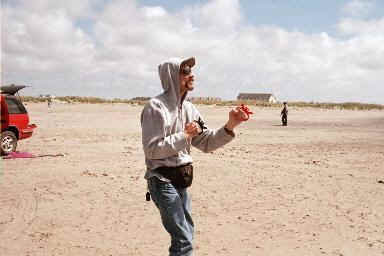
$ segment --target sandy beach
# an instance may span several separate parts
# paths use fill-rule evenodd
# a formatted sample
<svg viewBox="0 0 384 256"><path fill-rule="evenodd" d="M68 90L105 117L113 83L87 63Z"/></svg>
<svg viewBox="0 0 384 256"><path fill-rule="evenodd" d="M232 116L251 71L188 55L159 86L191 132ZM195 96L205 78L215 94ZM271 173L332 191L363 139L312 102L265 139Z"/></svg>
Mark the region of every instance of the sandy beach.
<svg viewBox="0 0 384 256"><path fill-rule="evenodd" d="M311 256L322 255L345 256L384 256L384 111L356 111L289 108L288 127L281 126L279 108L256 108L251 106L254 116L237 129L235 141L212 153L204 154L196 149L192 151L195 169L194 183L190 189L195 227L195 255L252 256L259 255L278 256ZM145 168L141 142L140 114L142 107L123 104L68 104L56 103L49 110L46 104L26 103L32 121L38 126L32 138L19 142L18 151L33 153L38 158L1 159L0 185L0 255L5 256L128 256L151 256L168 255L169 236L161 225L158 211L152 202L145 201L146 183L143 177ZM226 122L229 107L197 106L210 128L218 128Z"/></svg>

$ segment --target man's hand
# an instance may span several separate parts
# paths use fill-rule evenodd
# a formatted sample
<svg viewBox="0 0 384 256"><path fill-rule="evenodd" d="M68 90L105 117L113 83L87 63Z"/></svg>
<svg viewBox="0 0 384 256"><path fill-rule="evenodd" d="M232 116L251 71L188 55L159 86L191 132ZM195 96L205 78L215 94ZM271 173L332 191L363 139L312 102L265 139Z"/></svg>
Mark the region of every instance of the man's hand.
<svg viewBox="0 0 384 256"><path fill-rule="evenodd" d="M196 122L195 121L190 123L189 123L185 125L185 127L184 132L186 136L189 140L198 135L202 132L200 125Z"/></svg>
<svg viewBox="0 0 384 256"><path fill-rule="evenodd" d="M242 108L238 106L230 111L229 114L229 118L225 126L225 128L231 131L233 131L233 129L241 123L247 120L248 120L249 116L248 115Z"/></svg>

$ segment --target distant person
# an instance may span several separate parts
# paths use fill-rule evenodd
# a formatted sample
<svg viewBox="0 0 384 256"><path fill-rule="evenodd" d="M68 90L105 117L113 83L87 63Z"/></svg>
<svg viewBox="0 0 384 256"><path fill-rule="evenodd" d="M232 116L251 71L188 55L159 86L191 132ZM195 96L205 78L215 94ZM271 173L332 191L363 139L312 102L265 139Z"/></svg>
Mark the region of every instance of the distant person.
<svg viewBox="0 0 384 256"><path fill-rule="evenodd" d="M48 96L47 101L48 108L50 108L52 104L52 99L53 98L49 97Z"/></svg>
<svg viewBox="0 0 384 256"><path fill-rule="evenodd" d="M282 124L283 126L287 126L288 113L287 102L284 102L283 104L283 108L281 112Z"/></svg>
<svg viewBox="0 0 384 256"><path fill-rule="evenodd" d="M220 129L208 129L204 125L202 116L192 103L185 100L188 92L194 90L194 76L191 69L195 64L195 57L183 60L177 58L164 62L157 67L164 92L150 100L145 106L141 114L142 142L145 156L146 170L145 179L147 179L148 187L147 200L152 198L161 215L162 224L171 237L171 243L169 250L169 256L187 256L192 255L193 247L194 224L192 220L190 198L187 189L192 183L193 175L192 158L190 154L192 145L204 152L210 152L219 148L230 142L235 137L234 128L244 121L247 117L246 113L238 107L229 112L228 121ZM157 255L164 255L160 251Z"/></svg>

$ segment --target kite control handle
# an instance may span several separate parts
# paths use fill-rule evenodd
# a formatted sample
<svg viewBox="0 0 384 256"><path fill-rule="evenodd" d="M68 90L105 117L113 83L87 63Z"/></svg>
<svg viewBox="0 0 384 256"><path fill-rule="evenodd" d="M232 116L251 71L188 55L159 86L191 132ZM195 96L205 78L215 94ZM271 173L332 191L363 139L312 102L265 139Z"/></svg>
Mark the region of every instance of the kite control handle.
<svg viewBox="0 0 384 256"><path fill-rule="evenodd" d="M247 121L253 113L254 112L251 112L249 108L243 104L241 104L240 108L247 114L247 118L246 118L242 120Z"/></svg>

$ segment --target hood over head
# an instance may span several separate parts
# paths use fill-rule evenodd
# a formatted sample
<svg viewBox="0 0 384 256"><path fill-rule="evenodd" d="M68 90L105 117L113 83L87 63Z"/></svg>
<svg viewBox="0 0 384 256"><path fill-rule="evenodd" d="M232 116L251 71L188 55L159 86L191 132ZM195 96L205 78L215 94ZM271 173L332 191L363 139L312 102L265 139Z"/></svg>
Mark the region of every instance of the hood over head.
<svg viewBox="0 0 384 256"><path fill-rule="evenodd" d="M158 66L158 70L163 89L164 89L164 94L169 104L174 106L178 106L182 101L180 93L180 68L184 65L188 65L192 68L195 64L195 59L196 58L192 57L187 59L176 58L172 58L164 62Z"/></svg>

